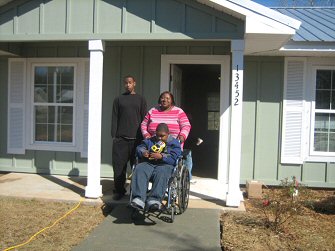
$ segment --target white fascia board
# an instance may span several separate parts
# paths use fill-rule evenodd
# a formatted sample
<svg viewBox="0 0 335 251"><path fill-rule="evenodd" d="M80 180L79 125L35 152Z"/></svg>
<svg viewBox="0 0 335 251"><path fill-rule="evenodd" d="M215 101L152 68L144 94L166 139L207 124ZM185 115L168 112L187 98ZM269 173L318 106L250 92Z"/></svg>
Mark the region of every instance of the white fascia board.
<svg viewBox="0 0 335 251"><path fill-rule="evenodd" d="M273 21L269 22L264 17L260 17L255 15L249 15L251 16L247 16L246 23L246 34L277 34L290 35L294 35L296 30L292 28Z"/></svg>
<svg viewBox="0 0 335 251"><path fill-rule="evenodd" d="M282 51L296 51L315 52L335 52L335 42L290 42L286 44L279 50Z"/></svg>
<svg viewBox="0 0 335 251"><path fill-rule="evenodd" d="M209 6L220 11L222 11L241 19L246 20L246 33L279 34L294 34L296 30L301 26L301 22L297 20L282 14L276 11L254 2L249 0L197 0L197 1Z"/></svg>

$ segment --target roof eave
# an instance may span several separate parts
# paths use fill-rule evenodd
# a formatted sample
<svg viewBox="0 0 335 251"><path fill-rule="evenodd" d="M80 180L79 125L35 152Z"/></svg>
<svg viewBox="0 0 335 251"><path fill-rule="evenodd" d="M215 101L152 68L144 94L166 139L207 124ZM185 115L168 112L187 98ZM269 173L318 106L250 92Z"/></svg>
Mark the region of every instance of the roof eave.
<svg viewBox="0 0 335 251"><path fill-rule="evenodd" d="M271 25L274 22L281 25L289 27L296 30L301 26L301 22L278 12L269 8L249 0L195 0L220 11L223 11L232 15L238 18L245 20L246 17L256 17L264 20Z"/></svg>

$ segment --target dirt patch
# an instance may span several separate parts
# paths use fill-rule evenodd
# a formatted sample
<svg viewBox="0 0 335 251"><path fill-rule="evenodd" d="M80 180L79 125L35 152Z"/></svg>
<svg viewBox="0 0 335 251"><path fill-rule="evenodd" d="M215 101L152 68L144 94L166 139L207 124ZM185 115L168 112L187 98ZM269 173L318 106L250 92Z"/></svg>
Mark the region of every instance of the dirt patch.
<svg viewBox="0 0 335 251"><path fill-rule="evenodd" d="M0 220L1 224L0 233L0 249L2 250L22 243L28 240L33 234L50 225L56 220L73 208L77 204L56 202L52 202L37 200L21 199L6 197L0 197ZM18 249L20 250L69 250L81 242L104 218L103 214L99 206L85 205L82 204L79 208L60 221L53 227L45 231L39 235L32 241L28 244Z"/></svg>
<svg viewBox="0 0 335 251"><path fill-rule="evenodd" d="M265 224L264 215L261 211L258 205L261 204L259 200L245 200L245 204L247 212L226 212L221 215L222 238L222 249L225 250L330 250L335 250L335 195L334 191L324 190L312 190L308 202L300 215L297 215L285 223L280 232L275 232L269 229Z"/></svg>

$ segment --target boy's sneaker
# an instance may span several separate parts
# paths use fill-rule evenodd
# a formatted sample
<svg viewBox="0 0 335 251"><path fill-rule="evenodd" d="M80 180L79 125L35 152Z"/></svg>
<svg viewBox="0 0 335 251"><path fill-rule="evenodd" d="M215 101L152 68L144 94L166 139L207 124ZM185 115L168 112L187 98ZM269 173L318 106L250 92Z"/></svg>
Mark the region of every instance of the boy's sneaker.
<svg viewBox="0 0 335 251"><path fill-rule="evenodd" d="M143 210L143 207L136 203L136 202L132 202L130 203L131 207L132 207L138 210Z"/></svg>
<svg viewBox="0 0 335 251"><path fill-rule="evenodd" d="M130 206L134 208L139 210L143 210L145 205L144 202L140 201L142 200L140 199L136 197L137 198L135 198L131 201Z"/></svg>
<svg viewBox="0 0 335 251"><path fill-rule="evenodd" d="M148 209L149 212L155 212L159 210L160 210L160 205L156 203L155 203L151 205L150 205Z"/></svg>

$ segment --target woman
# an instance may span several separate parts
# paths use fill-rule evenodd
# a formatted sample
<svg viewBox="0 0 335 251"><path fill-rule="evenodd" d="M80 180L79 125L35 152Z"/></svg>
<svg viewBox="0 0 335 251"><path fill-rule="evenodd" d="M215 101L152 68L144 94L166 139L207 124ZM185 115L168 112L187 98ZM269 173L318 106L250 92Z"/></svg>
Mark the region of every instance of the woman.
<svg viewBox="0 0 335 251"><path fill-rule="evenodd" d="M141 130L144 138L146 139L151 137L155 135L157 125L161 123L166 123L168 126L171 135L176 138L179 139L183 147L183 143L187 138L191 129L191 125L185 112L180 108L175 105L174 98L171 92L166 91L160 94L158 101L158 106L155 107L149 110L141 124Z"/></svg>
<svg viewBox="0 0 335 251"><path fill-rule="evenodd" d="M161 123L167 123L169 130L169 134L175 138L179 139L181 143L181 147L183 150L183 145L189 134L191 127L189 120L185 112L180 108L175 105L174 98L171 92L167 91L160 94L158 101L158 106L151 108L144 118L141 124L141 128L142 134L145 139L149 138L155 135L157 125ZM191 174L193 163L192 165L192 160L191 151L187 152L185 164L189 171L189 175L191 181L193 175ZM194 183L193 181L190 183Z"/></svg>

